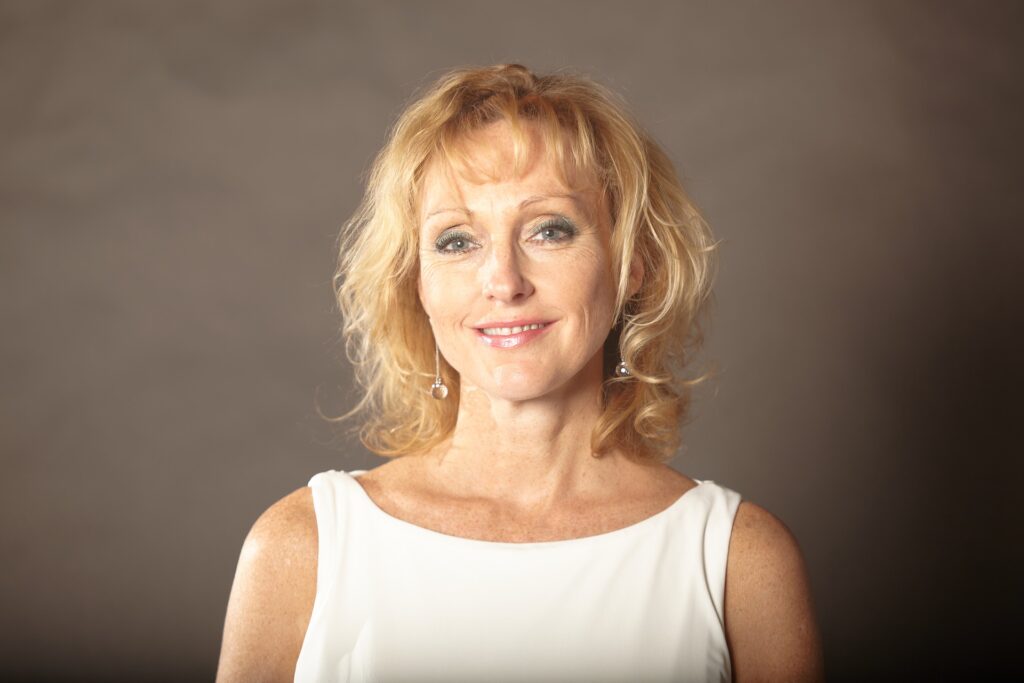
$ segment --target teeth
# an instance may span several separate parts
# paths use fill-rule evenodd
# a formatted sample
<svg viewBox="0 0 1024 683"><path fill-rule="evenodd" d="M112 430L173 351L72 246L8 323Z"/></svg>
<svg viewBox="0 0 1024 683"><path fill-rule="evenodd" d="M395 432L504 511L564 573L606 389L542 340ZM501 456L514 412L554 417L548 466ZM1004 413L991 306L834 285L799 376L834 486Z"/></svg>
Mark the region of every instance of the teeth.
<svg viewBox="0 0 1024 683"><path fill-rule="evenodd" d="M546 324L537 323L524 326L520 326L499 328L485 328L481 331L488 335L501 336L506 336L520 333L527 330L542 329Z"/></svg>

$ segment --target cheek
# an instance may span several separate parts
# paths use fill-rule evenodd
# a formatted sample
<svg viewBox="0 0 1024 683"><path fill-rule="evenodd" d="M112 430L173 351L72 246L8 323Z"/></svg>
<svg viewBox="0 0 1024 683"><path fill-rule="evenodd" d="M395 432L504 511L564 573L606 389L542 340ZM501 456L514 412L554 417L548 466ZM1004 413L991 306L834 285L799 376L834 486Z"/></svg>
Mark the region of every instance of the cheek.
<svg viewBox="0 0 1024 683"><path fill-rule="evenodd" d="M447 322L460 311L464 309L462 299L469 290L458 274L440 264L421 264L418 288L419 299L424 310L435 326Z"/></svg>
<svg viewBox="0 0 1024 683"><path fill-rule="evenodd" d="M421 304L428 317L432 317L433 303L432 299L433 287L432 279L425 270L421 270L417 287L418 297Z"/></svg>
<svg viewBox="0 0 1024 683"><path fill-rule="evenodd" d="M557 282L555 292L569 307L579 312L583 334L589 336L593 334L605 335L611 328L615 293L611 271L606 259L599 253L588 251L579 255L571 264L563 263L555 271L553 282Z"/></svg>
<svg viewBox="0 0 1024 683"><path fill-rule="evenodd" d="M595 335L600 336L602 343L612 327L614 300L614 295L607 278L596 278L588 284L587 300L583 303L588 335Z"/></svg>
<svg viewBox="0 0 1024 683"><path fill-rule="evenodd" d="M442 293L445 288L444 279L436 266L432 264L421 264L418 286L419 297L422 305L428 316L435 318L435 311L442 305L444 300Z"/></svg>

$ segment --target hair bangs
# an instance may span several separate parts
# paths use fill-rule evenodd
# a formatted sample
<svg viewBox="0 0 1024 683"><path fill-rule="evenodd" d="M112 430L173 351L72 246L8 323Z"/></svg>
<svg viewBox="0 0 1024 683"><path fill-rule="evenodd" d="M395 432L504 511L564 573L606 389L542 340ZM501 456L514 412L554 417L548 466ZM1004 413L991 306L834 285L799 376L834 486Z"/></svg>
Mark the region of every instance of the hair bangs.
<svg viewBox="0 0 1024 683"><path fill-rule="evenodd" d="M428 166L433 163L443 163L453 173L474 182L495 182L509 178L519 178L529 172L531 165L540 160L552 159L563 185L570 188L596 181L603 185L603 173L598 163L593 135L582 113L577 111L566 117L548 98L536 97L516 100L503 96L494 96L469 111L459 113L440 128L434 148L417 177L417 185L421 185ZM482 152L479 133L488 126L500 123L508 124L511 142L507 163L491 163Z"/></svg>

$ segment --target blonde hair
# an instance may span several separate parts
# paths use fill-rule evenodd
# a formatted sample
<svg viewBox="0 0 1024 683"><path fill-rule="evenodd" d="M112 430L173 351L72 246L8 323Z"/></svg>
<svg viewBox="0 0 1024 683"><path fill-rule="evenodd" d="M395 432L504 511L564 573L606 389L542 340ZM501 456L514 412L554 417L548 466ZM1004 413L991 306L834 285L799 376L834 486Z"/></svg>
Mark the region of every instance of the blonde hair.
<svg viewBox="0 0 1024 683"><path fill-rule="evenodd" d="M688 411L692 386L704 378L684 379L681 372L702 342L701 319L710 295L715 245L706 223L684 191L668 157L633 120L620 100L604 87L582 76L562 74L537 76L519 64L450 71L402 112L372 167L361 206L343 228L334 290L343 316L347 355L365 392L357 406L338 421L360 412L366 417L358 432L363 445L382 456L396 456L426 451L448 438L455 426L460 392L458 374L442 359L442 374L449 389L448 400L438 401L429 396L435 353L432 331L417 295L419 271L416 211L424 171L431 159L455 160L466 135L493 121L508 121L514 132L517 161L526 145L521 120L541 129L546 149L557 155L560 169L593 174L603 186L612 213L612 259L617 276L616 325L605 344L605 377L602 413L593 431L591 447L596 456L615 448L638 460L667 461L679 446L681 424ZM641 258L645 274L639 291L629 298L627 286L632 258ZM621 354L632 375L618 378L610 371Z"/></svg>

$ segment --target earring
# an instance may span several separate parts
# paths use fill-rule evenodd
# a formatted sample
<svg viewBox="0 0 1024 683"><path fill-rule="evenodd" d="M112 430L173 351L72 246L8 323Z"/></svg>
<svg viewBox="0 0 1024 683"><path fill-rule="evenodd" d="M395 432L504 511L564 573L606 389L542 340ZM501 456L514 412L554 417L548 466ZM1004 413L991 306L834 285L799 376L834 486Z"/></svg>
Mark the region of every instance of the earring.
<svg viewBox="0 0 1024 683"><path fill-rule="evenodd" d="M632 374L629 369L624 360L620 357L620 362L616 366L614 372L617 377L628 377Z"/></svg>
<svg viewBox="0 0 1024 683"><path fill-rule="evenodd" d="M439 364L439 350L435 341L435 379L430 388L430 394L434 399L441 400L445 399L448 394L448 389L441 378Z"/></svg>

